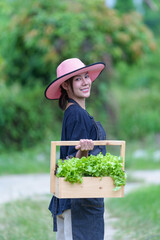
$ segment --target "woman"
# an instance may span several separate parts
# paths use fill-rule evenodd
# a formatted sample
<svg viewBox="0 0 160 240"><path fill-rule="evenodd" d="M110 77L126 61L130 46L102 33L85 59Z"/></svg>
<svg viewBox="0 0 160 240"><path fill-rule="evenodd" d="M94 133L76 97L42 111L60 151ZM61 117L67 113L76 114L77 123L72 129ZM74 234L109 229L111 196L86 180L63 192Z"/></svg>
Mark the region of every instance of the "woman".
<svg viewBox="0 0 160 240"><path fill-rule="evenodd" d="M91 154L96 155L101 151L104 155L106 152L105 146L95 146L94 148L93 140L105 140L106 138L105 132L99 121L95 122L93 118L85 109L85 101L90 95L92 83L99 75L106 65L102 62L98 62L87 66L77 58L72 58L64 61L57 67L57 79L52 82L46 89L45 94L46 98L51 99L59 99L59 107L65 110L64 115L61 137L62 141L80 140L80 144L76 147L70 146L64 146L60 148L60 158L65 159L71 156L75 156L79 158L83 156L87 156ZM57 199L54 195L50 203L49 209L52 213L54 221L54 231L58 231L56 236L57 240L104 240L104 199L100 198L78 199Z"/></svg>

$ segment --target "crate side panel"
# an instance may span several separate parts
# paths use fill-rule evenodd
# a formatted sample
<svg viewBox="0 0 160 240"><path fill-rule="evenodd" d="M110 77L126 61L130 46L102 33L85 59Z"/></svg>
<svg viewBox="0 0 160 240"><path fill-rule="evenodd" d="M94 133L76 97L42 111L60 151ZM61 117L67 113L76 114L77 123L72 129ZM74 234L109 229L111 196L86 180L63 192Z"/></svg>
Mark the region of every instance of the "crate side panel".
<svg viewBox="0 0 160 240"><path fill-rule="evenodd" d="M83 183L81 184L76 183L72 184L68 182L65 181L64 178L56 178L56 191L55 195L59 198L98 198L102 197L106 198L123 197L124 195L123 186L120 190L116 191L113 191L114 187L115 189L112 178L108 177L99 178L93 177L84 177L83 179Z"/></svg>

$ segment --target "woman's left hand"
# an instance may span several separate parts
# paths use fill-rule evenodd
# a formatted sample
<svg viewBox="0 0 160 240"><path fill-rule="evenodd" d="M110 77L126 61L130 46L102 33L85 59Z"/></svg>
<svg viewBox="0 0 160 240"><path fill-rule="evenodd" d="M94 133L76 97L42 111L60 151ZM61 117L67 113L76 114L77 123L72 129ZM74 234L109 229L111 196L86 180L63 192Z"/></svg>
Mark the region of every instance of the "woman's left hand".
<svg viewBox="0 0 160 240"><path fill-rule="evenodd" d="M76 155L76 157L81 158L82 156L86 156L87 158L88 154L88 151L93 150L94 146L94 144L92 140L88 139L81 139L79 145L78 144L75 148L78 150L79 150Z"/></svg>

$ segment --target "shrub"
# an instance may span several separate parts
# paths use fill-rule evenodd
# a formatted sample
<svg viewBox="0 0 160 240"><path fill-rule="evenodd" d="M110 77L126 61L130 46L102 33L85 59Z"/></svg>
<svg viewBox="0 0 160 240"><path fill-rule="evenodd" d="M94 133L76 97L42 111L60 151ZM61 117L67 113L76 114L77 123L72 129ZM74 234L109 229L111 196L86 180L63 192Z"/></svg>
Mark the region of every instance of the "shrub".
<svg viewBox="0 0 160 240"><path fill-rule="evenodd" d="M159 88L160 86L159 70L160 60L160 51L158 48L155 53L149 54L145 57L132 66L128 66L126 63L122 62L118 63L116 66L114 73L112 77L112 83L113 81L116 85L123 86L126 88L131 89L145 88L149 88L153 86Z"/></svg>
<svg viewBox="0 0 160 240"><path fill-rule="evenodd" d="M44 96L44 89L40 85L33 88L22 88L16 84L12 86L7 88L6 86L1 84L0 87L0 133L1 143L0 147L15 148L30 147L38 143L44 139L47 135L49 130L51 131L53 126L61 116L61 112L56 111L56 115L54 109L54 104L46 103ZM51 133L52 139L55 137L59 130L58 127L53 129L56 131Z"/></svg>
<svg viewBox="0 0 160 240"><path fill-rule="evenodd" d="M0 28L1 34L0 39L2 55L5 61L5 65L3 69L3 75L8 83L18 81L22 84L28 84L32 85L41 82L45 84L51 81L57 66L60 62L66 58L75 57L81 58L86 64L101 60L105 61L109 66L112 61L115 63L122 60L130 64L134 63L146 53L155 50L155 43L151 31L143 24L143 20L140 15L134 12L129 14L121 15L116 11L112 9L108 9L104 4L104 0L86 0L85 5L83 0L70 1L60 0L62 1L38 0L31 0L25 1L15 0L9 2L9 9L6 3L0 11L0 14L5 20ZM7 7L8 11L5 11Z"/></svg>
<svg viewBox="0 0 160 240"><path fill-rule="evenodd" d="M115 127L117 128L118 136L123 139L141 139L146 136L150 134L154 134L160 132L160 126L159 122L160 110L159 105L160 99L159 90L156 88L152 88L148 89L146 88L127 91L127 90L123 88L119 88L114 91L114 95L116 99L118 107L117 118L117 123Z"/></svg>

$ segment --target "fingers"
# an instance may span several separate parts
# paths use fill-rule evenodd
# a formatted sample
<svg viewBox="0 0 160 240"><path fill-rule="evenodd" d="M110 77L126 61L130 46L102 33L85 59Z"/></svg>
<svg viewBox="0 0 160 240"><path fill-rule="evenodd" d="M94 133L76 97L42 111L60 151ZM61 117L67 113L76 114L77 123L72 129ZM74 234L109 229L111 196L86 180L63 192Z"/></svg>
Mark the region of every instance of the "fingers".
<svg viewBox="0 0 160 240"><path fill-rule="evenodd" d="M78 145L74 147L76 148L74 149L78 150L82 147L79 145Z"/></svg>
<svg viewBox="0 0 160 240"><path fill-rule="evenodd" d="M76 150L87 151L93 150L94 146L94 144L92 140L86 139L81 139L80 142L81 143L74 148L78 149Z"/></svg>

